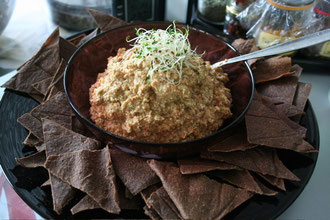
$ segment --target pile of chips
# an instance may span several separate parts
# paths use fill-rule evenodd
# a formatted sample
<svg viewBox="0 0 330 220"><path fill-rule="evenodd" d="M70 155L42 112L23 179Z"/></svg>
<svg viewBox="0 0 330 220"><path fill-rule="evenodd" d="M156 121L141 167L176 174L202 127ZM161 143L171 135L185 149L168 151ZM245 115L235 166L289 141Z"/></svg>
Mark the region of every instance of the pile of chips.
<svg viewBox="0 0 330 220"><path fill-rule="evenodd" d="M298 177L291 172L280 160L277 153L278 149L306 153L318 152L305 140L307 129L299 124L311 88L309 84L298 82L302 69L296 65L292 66L290 57L276 57L249 61L257 84L254 100L244 120L241 124L225 133L212 143L199 155L170 162L144 159L127 154L99 142L93 136L77 119L73 113L63 92L63 72L68 60L77 47L98 33L125 24L125 22L106 14L90 10L100 28L87 35L81 35L68 41L60 37L58 28L53 32L36 55L19 68L18 73L3 86L9 89L25 93L41 103L18 119L18 122L30 132L23 143L36 149L36 153L15 160L22 166L30 168L43 167L49 172L49 179L41 187L50 187L54 211L60 215L64 209L69 209L73 215L86 210L101 209L113 214L119 214L124 210L139 210L153 219L220 219L255 195L274 196L280 191L286 191L285 181L299 181ZM252 40L237 39L233 44L243 55L257 49ZM72 205L72 200L83 193L82 199Z"/></svg>

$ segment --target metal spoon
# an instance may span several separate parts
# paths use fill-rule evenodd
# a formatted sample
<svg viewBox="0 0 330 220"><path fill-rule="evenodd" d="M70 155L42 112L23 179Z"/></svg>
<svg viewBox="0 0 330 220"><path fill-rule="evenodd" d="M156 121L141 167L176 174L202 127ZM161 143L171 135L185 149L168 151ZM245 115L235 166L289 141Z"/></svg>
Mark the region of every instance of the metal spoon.
<svg viewBox="0 0 330 220"><path fill-rule="evenodd" d="M252 59L267 56L276 55L292 51L311 46L328 41L330 41L330 29L326 29L326 30L321 31L298 38L294 40L283 43L264 49L258 51L243 55L228 59L215 63L211 66L214 68L233 63Z"/></svg>

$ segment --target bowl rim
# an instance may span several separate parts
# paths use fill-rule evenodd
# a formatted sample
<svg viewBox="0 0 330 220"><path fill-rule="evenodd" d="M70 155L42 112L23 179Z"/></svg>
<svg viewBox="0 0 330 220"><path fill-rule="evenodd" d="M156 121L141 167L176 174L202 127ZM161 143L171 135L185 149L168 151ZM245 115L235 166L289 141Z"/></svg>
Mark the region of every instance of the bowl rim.
<svg viewBox="0 0 330 220"><path fill-rule="evenodd" d="M123 137L107 131L99 127L90 120L80 113L71 100L68 90L67 86L67 82L68 72L71 65L78 53L83 49L91 42L97 39L110 32L120 29L124 27L135 26L149 24L172 24L171 22L161 21L155 22L144 22L134 23L117 27L103 32L90 39L81 45L73 54L66 65L64 72L63 81L63 85L66 96L71 107L78 116L86 122L93 128L114 138L134 144L152 145L161 146L167 145L168 146L175 146L185 144L190 144L204 141L222 133L229 128L237 125L243 119L251 104L254 97L255 83L252 71L246 60L243 62L249 73L251 81L251 95L247 104L244 109L237 118L225 126L220 126L220 128L211 134L204 137L182 142L164 142L166 143L140 141ZM241 55L234 47L224 40L220 38L215 35L208 32L188 25L183 23L175 23L178 25L182 25L186 26L190 29L209 35L216 38L226 44L227 48L228 47L240 56Z"/></svg>

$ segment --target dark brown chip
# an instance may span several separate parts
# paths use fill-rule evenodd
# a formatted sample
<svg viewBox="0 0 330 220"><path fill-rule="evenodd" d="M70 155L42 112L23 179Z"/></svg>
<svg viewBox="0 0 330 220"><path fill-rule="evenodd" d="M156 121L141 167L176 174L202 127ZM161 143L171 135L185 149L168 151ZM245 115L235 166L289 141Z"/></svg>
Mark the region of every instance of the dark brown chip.
<svg viewBox="0 0 330 220"><path fill-rule="evenodd" d="M102 32L121 26L128 24L128 23L120 19L110 15L96 10L90 9L88 9L88 12L91 14L99 28L100 28Z"/></svg>
<svg viewBox="0 0 330 220"><path fill-rule="evenodd" d="M272 196L277 194L277 192L270 189L265 186L251 175L249 171L245 170L233 170L229 171L215 171L210 174L218 177L227 182L240 188L245 189L250 192L262 195Z"/></svg>
<svg viewBox="0 0 330 220"><path fill-rule="evenodd" d="M44 101L51 99L54 96L59 92L64 92L63 81L63 77L65 68L67 63L62 59L59 66L58 67L54 76L53 77L51 82L45 94Z"/></svg>
<svg viewBox="0 0 330 220"><path fill-rule="evenodd" d="M157 185L159 184L155 184L153 185L152 185L145 189L140 192L140 194L142 198L145 202L147 205L148 206L149 206L147 202L149 197L150 197L150 195L158 189L161 187Z"/></svg>
<svg viewBox="0 0 330 220"><path fill-rule="evenodd" d="M67 63L73 54L76 50L77 48L74 44L67 40L60 37L59 41L60 55L61 59L64 59L66 62Z"/></svg>
<svg viewBox="0 0 330 220"><path fill-rule="evenodd" d="M81 33L83 34L80 34L77 36L69 39L69 40L72 44L77 45L81 40L82 39L87 35L85 33Z"/></svg>
<svg viewBox="0 0 330 220"><path fill-rule="evenodd" d="M148 216L153 220L157 220L162 218L158 215L158 214L153 208L149 208L146 206L144 206L144 213Z"/></svg>
<svg viewBox="0 0 330 220"><path fill-rule="evenodd" d="M72 215L74 215L78 213L83 211L97 209L102 208L89 196L87 195L83 197L76 205L72 207L70 211L71 211Z"/></svg>
<svg viewBox="0 0 330 220"><path fill-rule="evenodd" d="M100 207L109 212L117 214L120 212L118 192L116 186L115 174L111 163L110 152L107 146L103 150L82 150L56 155L48 156L45 165L53 175L68 183L72 186L84 192L97 202Z"/></svg>
<svg viewBox="0 0 330 220"><path fill-rule="evenodd" d="M98 35L99 31L99 28L96 28L96 29L92 31L92 32L81 39L77 45L78 47L82 45L89 40Z"/></svg>
<svg viewBox="0 0 330 220"><path fill-rule="evenodd" d="M41 141L35 136L30 132L29 133L23 142L23 144L28 146L30 147L34 147L41 144L43 142Z"/></svg>
<svg viewBox="0 0 330 220"><path fill-rule="evenodd" d="M135 196L129 197L131 198L126 197L125 193L127 190L125 189L127 189L119 179L117 179L117 187L118 191L120 208L123 210L141 210L142 204L140 196Z"/></svg>
<svg viewBox="0 0 330 220"><path fill-rule="evenodd" d="M43 102L44 96L40 94L28 94L29 96L38 102L41 103Z"/></svg>
<svg viewBox="0 0 330 220"><path fill-rule="evenodd" d="M275 112L281 112L288 117L291 117L299 115L303 115L304 113L305 112L301 110L296 107L295 105L286 103L283 103L279 104L273 106L278 110Z"/></svg>
<svg viewBox="0 0 330 220"><path fill-rule="evenodd" d="M255 79L255 83L262 83L278 79L285 76L293 75L296 71L290 71L291 69L291 58L289 57L284 57L276 56L257 63L255 65L253 71L253 75Z"/></svg>
<svg viewBox="0 0 330 220"><path fill-rule="evenodd" d="M213 152L230 152L240 150L242 151L256 147L258 145L248 143L247 138L246 129L245 124L244 126L240 126L233 132L229 136L224 138L216 143L209 146L207 150Z"/></svg>
<svg viewBox="0 0 330 220"><path fill-rule="evenodd" d="M46 155L48 156L52 155L56 155L79 150L87 150L87 149L91 150L100 149L100 142L94 139L86 137L80 134L74 132L64 127L49 119L43 119L42 122L44 136L44 140L46 144Z"/></svg>
<svg viewBox="0 0 330 220"><path fill-rule="evenodd" d="M71 187L68 183L64 182L60 179L50 173L49 174L49 178L50 182L51 190L53 205L53 209L57 214L61 214L63 209L74 197L77 191L77 190Z"/></svg>
<svg viewBox="0 0 330 220"><path fill-rule="evenodd" d="M94 139L88 138L72 131L62 126L51 120L47 119L43 119L42 124L44 136L44 140L46 145L46 155L56 155L77 150L90 149L97 149L100 147L100 143ZM57 178L50 174L52 183L52 192L53 202L55 212L61 213L62 209L69 201L66 199L71 199L72 195L75 191L72 187L65 183L57 179ZM57 183L53 183L54 179ZM62 191L63 188L66 191ZM57 188L55 187L60 186Z"/></svg>
<svg viewBox="0 0 330 220"><path fill-rule="evenodd" d="M44 95L46 94L48 88L51 83L52 79L52 77L48 77L50 78L47 78L38 82L32 84L32 87L41 94Z"/></svg>
<svg viewBox="0 0 330 220"><path fill-rule="evenodd" d="M258 147L249 150L224 153L216 152L204 152L200 155L203 158L220 161L235 165L248 170L258 172L265 175L269 175L290 180L299 181L300 179L284 166L284 164L278 159L277 152L273 149L268 148L264 147Z"/></svg>
<svg viewBox="0 0 330 220"><path fill-rule="evenodd" d="M194 157L196 158L192 158L180 159L177 161L180 169L181 174L193 174L206 172L214 170L227 170L240 169L239 167L229 164L221 162L203 159L202 159L198 157Z"/></svg>
<svg viewBox="0 0 330 220"><path fill-rule="evenodd" d="M27 93L37 100L38 101L40 101L39 97L41 96L41 101L43 97L40 94L36 89L34 89L32 85L37 82L39 82L50 77L51 77L51 75L43 70L39 67L34 64L31 60L25 64L18 72L17 74L10 79L4 84L3 83L2 87L13 90L22 92ZM32 95L36 95L37 96L32 96Z"/></svg>
<svg viewBox="0 0 330 220"><path fill-rule="evenodd" d="M127 188L134 196L144 189L160 181L156 174L151 170L146 161L146 159L130 155L130 154L122 152L118 150L114 149L110 149L112 161L114 168L116 173Z"/></svg>
<svg viewBox="0 0 330 220"><path fill-rule="evenodd" d="M315 149L298 134L296 130L292 128L293 124L289 125L277 114L269 108L260 100L254 99L247 113L245 118L247 130L247 136L250 143L271 147L283 149L287 149L299 152L315 152Z"/></svg>
<svg viewBox="0 0 330 220"><path fill-rule="evenodd" d="M29 113L26 113L17 119L18 122L32 134L41 141L43 140L43 135L42 130L41 121L34 117Z"/></svg>
<svg viewBox="0 0 330 220"><path fill-rule="evenodd" d="M257 174L267 182L276 187L284 191L286 191L284 180L282 178L278 178L273 176L260 174L261 173L255 173Z"/></svg>
<svg viewBox="0 0 330 220"><path fill-rule="evenodd" d="M35 56L34 61L34 63L46 72L52 76L55 74L57 68L60 63L60 43L59 28L57 27L44 43L41 48Z"/></svg>
<svg viewBox="0 0 330 220"><path fill-rule="evenodd" d="M254 39L247 39L238 38L240 39L236 39L232 44L233 47L238 50L239 53L243 55L249 53L254 52L260 49L257 47Z"/></svg>
<svg viewBox="0 0 330 220"><path fill-rule="evenodd" d="M293 103L300 111L304 111L305 107L306 104L310 93L312 88L312 85L308 83L303 83L299 82L297 88L293 102ZM299 122L300 121L301 115L297 116L296 116L292 119L297 122Z"/></svg>
<svg viewBox="0 0 330 220"><path fill-rule="evenodd" d="M298 80L301 74L302 70L301 66L295 65L291 68L291 71L297 72L293 75L275 80L273 81L260 84L256 87L258 92L263 95L270 97L277 103L285 103L292 104L297 86Z"/></svg>
<svg viewBox="0 0 330 220"><path fill-rule="evenodd" d="M247 200L252 197L253 194L248 192L245 190L237 188L227 184L222 184L214 180L213 180L202 174L186 175L182 175L178 167L176 167L174 163L151 160L152 161L148 161L149 165L157 174L161 180L164 188L179 211L181 216L186 219L220 219Z"/></svg>
<svg viewBox="0 0 330 220"><path fill-rule="evenodd" d="M45 151L42 151L35 153L22 158L15 158L15 159L20 165L24 167L29 168L43 167L46 160L46 158Z"/></svg>
<svg viewBox="0 0 330 220"><path fill-rule="evenodd" d="M148 199L148 204L155 210L162 219L183 219L180 215L180 213L171 199L164 188L164 187L159 188L159 189L152 193Z"/></svg>

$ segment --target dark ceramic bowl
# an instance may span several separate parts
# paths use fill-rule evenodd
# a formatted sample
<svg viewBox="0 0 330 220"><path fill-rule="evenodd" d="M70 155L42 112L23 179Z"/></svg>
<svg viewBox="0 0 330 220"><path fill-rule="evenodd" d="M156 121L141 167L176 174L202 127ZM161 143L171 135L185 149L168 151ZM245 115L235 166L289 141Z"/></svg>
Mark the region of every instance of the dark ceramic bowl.
<svg viewBox="0 0 330 220"><path fill-rule="evenodd" d="M130 47L126 40L127 36L135 36L136 28L142 27L146 29L165 29L171 24L164 22L159 22L155 23L149 23L135 24L124 26L104 32L87 42L78 49L71 58L66 68L64 78L64 88L70 104L77 116L99 140L105 143L110 143L115 147L126 152L148 158L163 159L171 159L188 156L199 153L203 148L212 142L217 141L222 133L238 124L242 120L250 105L253 97L254 87L254 82L251 70L246 62L242 62L224 66L224 72L228 73L230 80L227 85L231 90L233 101L233 108L232 106L233 117L229 119L215 132L209 136L191 141L176 143L151 143L138 141L125 138L105 131L94 124L90 119L89 108L90 110L89 95L89 89L95 82L98 74L105 71L107 64L107 57L116 55L118 49L124 47L128 48ZM213 63L223 59L238 56L238 52L229 44L210 34L190 27L189 34L189 38L192 48L197 48L197 53L204 53L203 58ZM178 28L184 25L177 25Z"/></svg>

